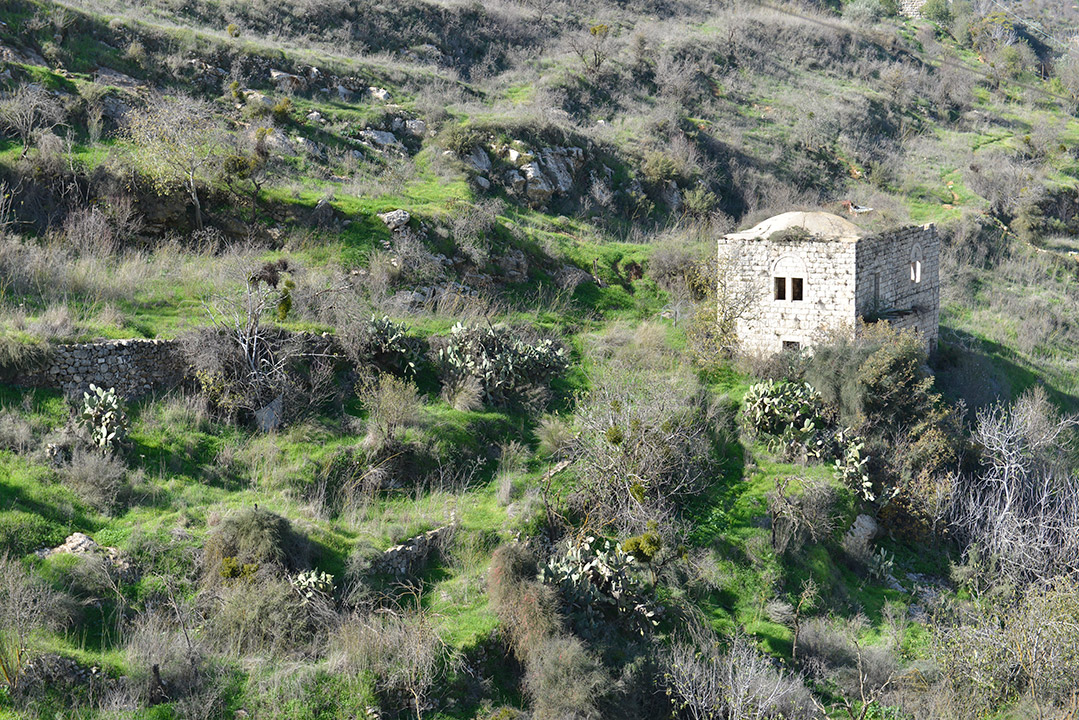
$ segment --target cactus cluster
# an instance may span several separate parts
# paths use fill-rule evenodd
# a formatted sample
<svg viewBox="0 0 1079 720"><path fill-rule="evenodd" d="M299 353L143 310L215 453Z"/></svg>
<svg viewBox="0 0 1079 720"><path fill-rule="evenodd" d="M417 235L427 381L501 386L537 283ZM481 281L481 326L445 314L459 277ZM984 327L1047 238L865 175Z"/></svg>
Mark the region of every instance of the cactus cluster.
<svg viewBox="0 0 1079 720"><path fill-rule="evenodd" d="M820 394L808 383L766 380L750 387L745 396L745 417L755 430L768 435L785 439L804 440L812 437L823 424L823 402Z"/></svg>
<svg viewBox="0 0 1079 720"><path fill-rule="evenodd" d="M123 409L123 405L114 388L104 389L90 383L90 392L84 392L83 402L80 417L83 424L90 432L92 444L104 453L108 452L125 437L128 426L128 419Z"/></svg>
<svg viewBox="0 0 1079 720"><path fill-rule="evenodd" d="M423 341L408 335L406 326L395 322L387 316L380 317L372 315L364 329L363 340L363 353L375 364L384 370L402 376L414 376L423 361L425 350Z"/></svg>
<svg viewBox="0 0 1079 720"><path fill-rule="evenodd" d="M544 385L553 377L568 368L569 359L564 349L548 338L531 343L524 340L512 328L498 327L471 328L458 323L452 328L448 341L437 355L450 381L472 377L479 381L486 401L492 404L503 404L520 397L529 388Z"/></svg>
<svg viewBox="0 0 1079 720"><path fill-rule="evenodd" d="M290 578L290 583L295 591L299 594L304 604L309 603L319 596L326 597L332 596L334 585L334 576L323 571L315 570L311 570L298 573Z"/></svg>
<svg viewBox="0 0 1079 720"><path fill-rule="evenodd" d="M648 590L635 574L635 560L618 545L605 540L601 543L593 537L586 537L584 541L570 547L563 555L552 557L540 570L539 577L540 581L558 588L570 614L585 633L597 633L603 622L609 620L621 622L642 633L658 624L657 609L651 604Z"/></svg>

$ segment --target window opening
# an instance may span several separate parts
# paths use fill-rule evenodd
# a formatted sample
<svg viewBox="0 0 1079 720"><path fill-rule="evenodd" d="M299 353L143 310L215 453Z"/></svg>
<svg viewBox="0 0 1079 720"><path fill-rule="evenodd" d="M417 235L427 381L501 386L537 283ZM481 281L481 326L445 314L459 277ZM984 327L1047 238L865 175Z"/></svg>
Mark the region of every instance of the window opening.
<svg viewBox="0 0 1079 720"><path fill-rule="evenodd" d="M774 283L774 296L776 300L786 300L786 278L782 277L776 277Z"/></svg>
<svg viewBox="0 0 1079 720"><path fill-rule="evenodd" d="M803 278L791 278L791 301L803 301Z"/></svg>

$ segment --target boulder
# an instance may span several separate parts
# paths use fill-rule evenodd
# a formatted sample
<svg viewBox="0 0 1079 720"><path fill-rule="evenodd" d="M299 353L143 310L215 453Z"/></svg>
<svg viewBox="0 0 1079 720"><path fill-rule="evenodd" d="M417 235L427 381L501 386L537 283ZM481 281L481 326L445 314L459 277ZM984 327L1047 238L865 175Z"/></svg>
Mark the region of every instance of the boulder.
<svg viewBox="0 0 1079 720"><path fill-rule="evenodd" d="M478 187L485 191L490 190L491 184L489 179L481 175L479 175L474 178L474 181Z"/></svg>
<svg viewBox="0 0 1079 720"><path fill-rule="evenodd" d="M562 194L568 193L573 188L573 168L566 160L564 156L550 149L544 149L540 155L540 164L546 177L550 179L554 192Z"/></svg>
<svg viewBox="0 0 1079 720"><path fill-rule="evenodd" d="M325 154L320 144L300 135L295 138L296 145L307 155L320 159L325 159Z"/></svg>
<svg viewBox="0 0 1079 720"><path fill-rule="evenodd" d="M511 170L506 172L504 177L506 186L510 188L515 193L522 193L524 190L526 185L526 181L523 175L517 170Z"/></svg>
<svg viewBox="0 0 1079 720"><path fill-rule="evenodd" d="M374 99L380 101L385 101L389 99L389 91L384 88L369 86L367 89L369 95Z"/></svg>
<svg viewBox="0 0 1079 720"><path fill-rule="evenodd" d="M880 533L880 526L874 518L865 514L858 514L846 535L868 546Z"/></svg>
<svg viewBox="0 0 1079 720"><path fill-rule="evenodd" d="M421 137L426 134L427 127L425 121L418 119L409 119L405 121L405 130L415 136L419 136Z"/></svg>
<svg viewBox="0 0 1079 720"><path fill-rule="evenodd" d="M468 156L464 158L465 163L480 173L486 173L490 171L492 165L490 158L485 150L481 147L477 145Z"/></svg>
<svg viewBox="0 0 1079 720"><path fill-rule="evenodd" d="M95 71L94 75L95 81L101 84L127 88L137 88L141 83L130 76L115 70L102 66Z"/></svg>
<svg viewBox="0 0 1079 720"><path fill-rule="evenodd" d="M279 396L265 406L254 413L256 424L259 430L263 432L269 432L275 430L282 425L283 417L283 398ZM320 200L319 204L314 212L318 212L319 208L326 200Z"/></svg>
<svg viewBox="0 0 1079 720"><path fill-rule="evenodd" d="M392 231L397 230L407 225L411 218L410 213L402 209L398 209L392 211L378 214L377 217Z"/></svg>
<svg viewBox="0 0 1079 720"><path fill-rule="evenodd" d="M306 115L306 121L314 123L319 123L323 122L323 116L317 111L312 111Z"/></svg>
<svg viewBox="0 0 1079 720"><path fill-rule="evenodd" d="M402 147L397 138L392 132L370 129L366 129L359 132L361 138L368 141L373 144L382 147Z"/></svg>
<svg viewBox="0 0 1079 720"><path fill-rule="evenodd" d="M302 77L275 69L270 69L270 79L280 91L287 92L296 92L303 89L306 83Z"/></svg>
<svg viewBox="0 0 1079 720"><path fill-rule="evenodd" d="M525 194L531 202L538 205L546 204L554 193L554 188L536 161L522 165L521 170L526 182Z"/></svg>
<svg viewBox="0 0 1079 720"><path fill-rule="evenodd" d="M81 532L76 532L66 538L64 543L52 549L44 549L37 552L38 556L44 558L62 554L81 555L92 555L101 557L122 574L129 574L132 570L131 563L123 552L118 548L98 545L93 539Z"/></svg>

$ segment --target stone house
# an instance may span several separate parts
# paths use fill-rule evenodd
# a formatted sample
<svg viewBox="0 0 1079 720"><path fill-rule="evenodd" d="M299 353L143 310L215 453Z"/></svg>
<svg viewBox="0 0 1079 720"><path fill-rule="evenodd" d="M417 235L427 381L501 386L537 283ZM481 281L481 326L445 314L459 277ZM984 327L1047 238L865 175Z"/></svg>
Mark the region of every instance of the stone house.
<svg viewBox="0 0 1079 720"><path fill-rule="evenodd" d="M859 318L868 322L887 321L897 328L913 328L921 334L929 350L936 347L939 318L939 265L940 239L932 225L904 227L877 233L865 231L845 218L822 212L789 212L771 218L746 231L725 235L718 242L721 296L747 298L746 309L736 321L736 333L743 350L767 353L808 347L829 330L855 327Z"/></svg>

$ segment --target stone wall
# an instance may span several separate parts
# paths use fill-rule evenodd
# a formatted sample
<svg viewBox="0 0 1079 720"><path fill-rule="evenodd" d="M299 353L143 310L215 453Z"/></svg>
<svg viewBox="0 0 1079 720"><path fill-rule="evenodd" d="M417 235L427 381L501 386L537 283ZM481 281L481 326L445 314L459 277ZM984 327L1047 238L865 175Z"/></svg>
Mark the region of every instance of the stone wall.
<svg viewBox="0 0 1079 720"><path fill-rule="evenodd" d="M129 399L168 389L180 383L185 376L186 368L178 343L172 340L128 339L69 345L60 345L53 347L43 367L15 379L17 384L38 387L48 387L62 390L65 394L77 397L89 389L91 383L104 388L114 387L120 394Z"/></svg>
<svg viewBox="0 0 1079 720"><path fill-rule="evenodd" d="M921 333L930 349L935 348L938 336L939 316L939 271L940 239L933 225L907 227L860 239L857 244L857 315L867 319L884 318L897 328L912 328Z"/></svg>
<svg viewBox="0 0 1079 720"><path fill-rule="evenodd" d="M927 0L899 0L899 6L900 14L909 17L921 17L921 11Z"/></svg>
<svg viewBox="0 0 1079 720"><path fill-rule="evenodd" d="M734 287L753 293L758 299L748 313L737 322L736 332L743 348L752 352L772 353L781 351L786 343L796 343L805 348L830 329L853 326L855 319L855 244L853 240L814 237L788 240L753 239L726 237L719 241L720 267L734 275ZM803 295L801 301L791 300L790 277L802 277ZM773 286L776 277L787 277L786 300L776 300Z"/></svg>

